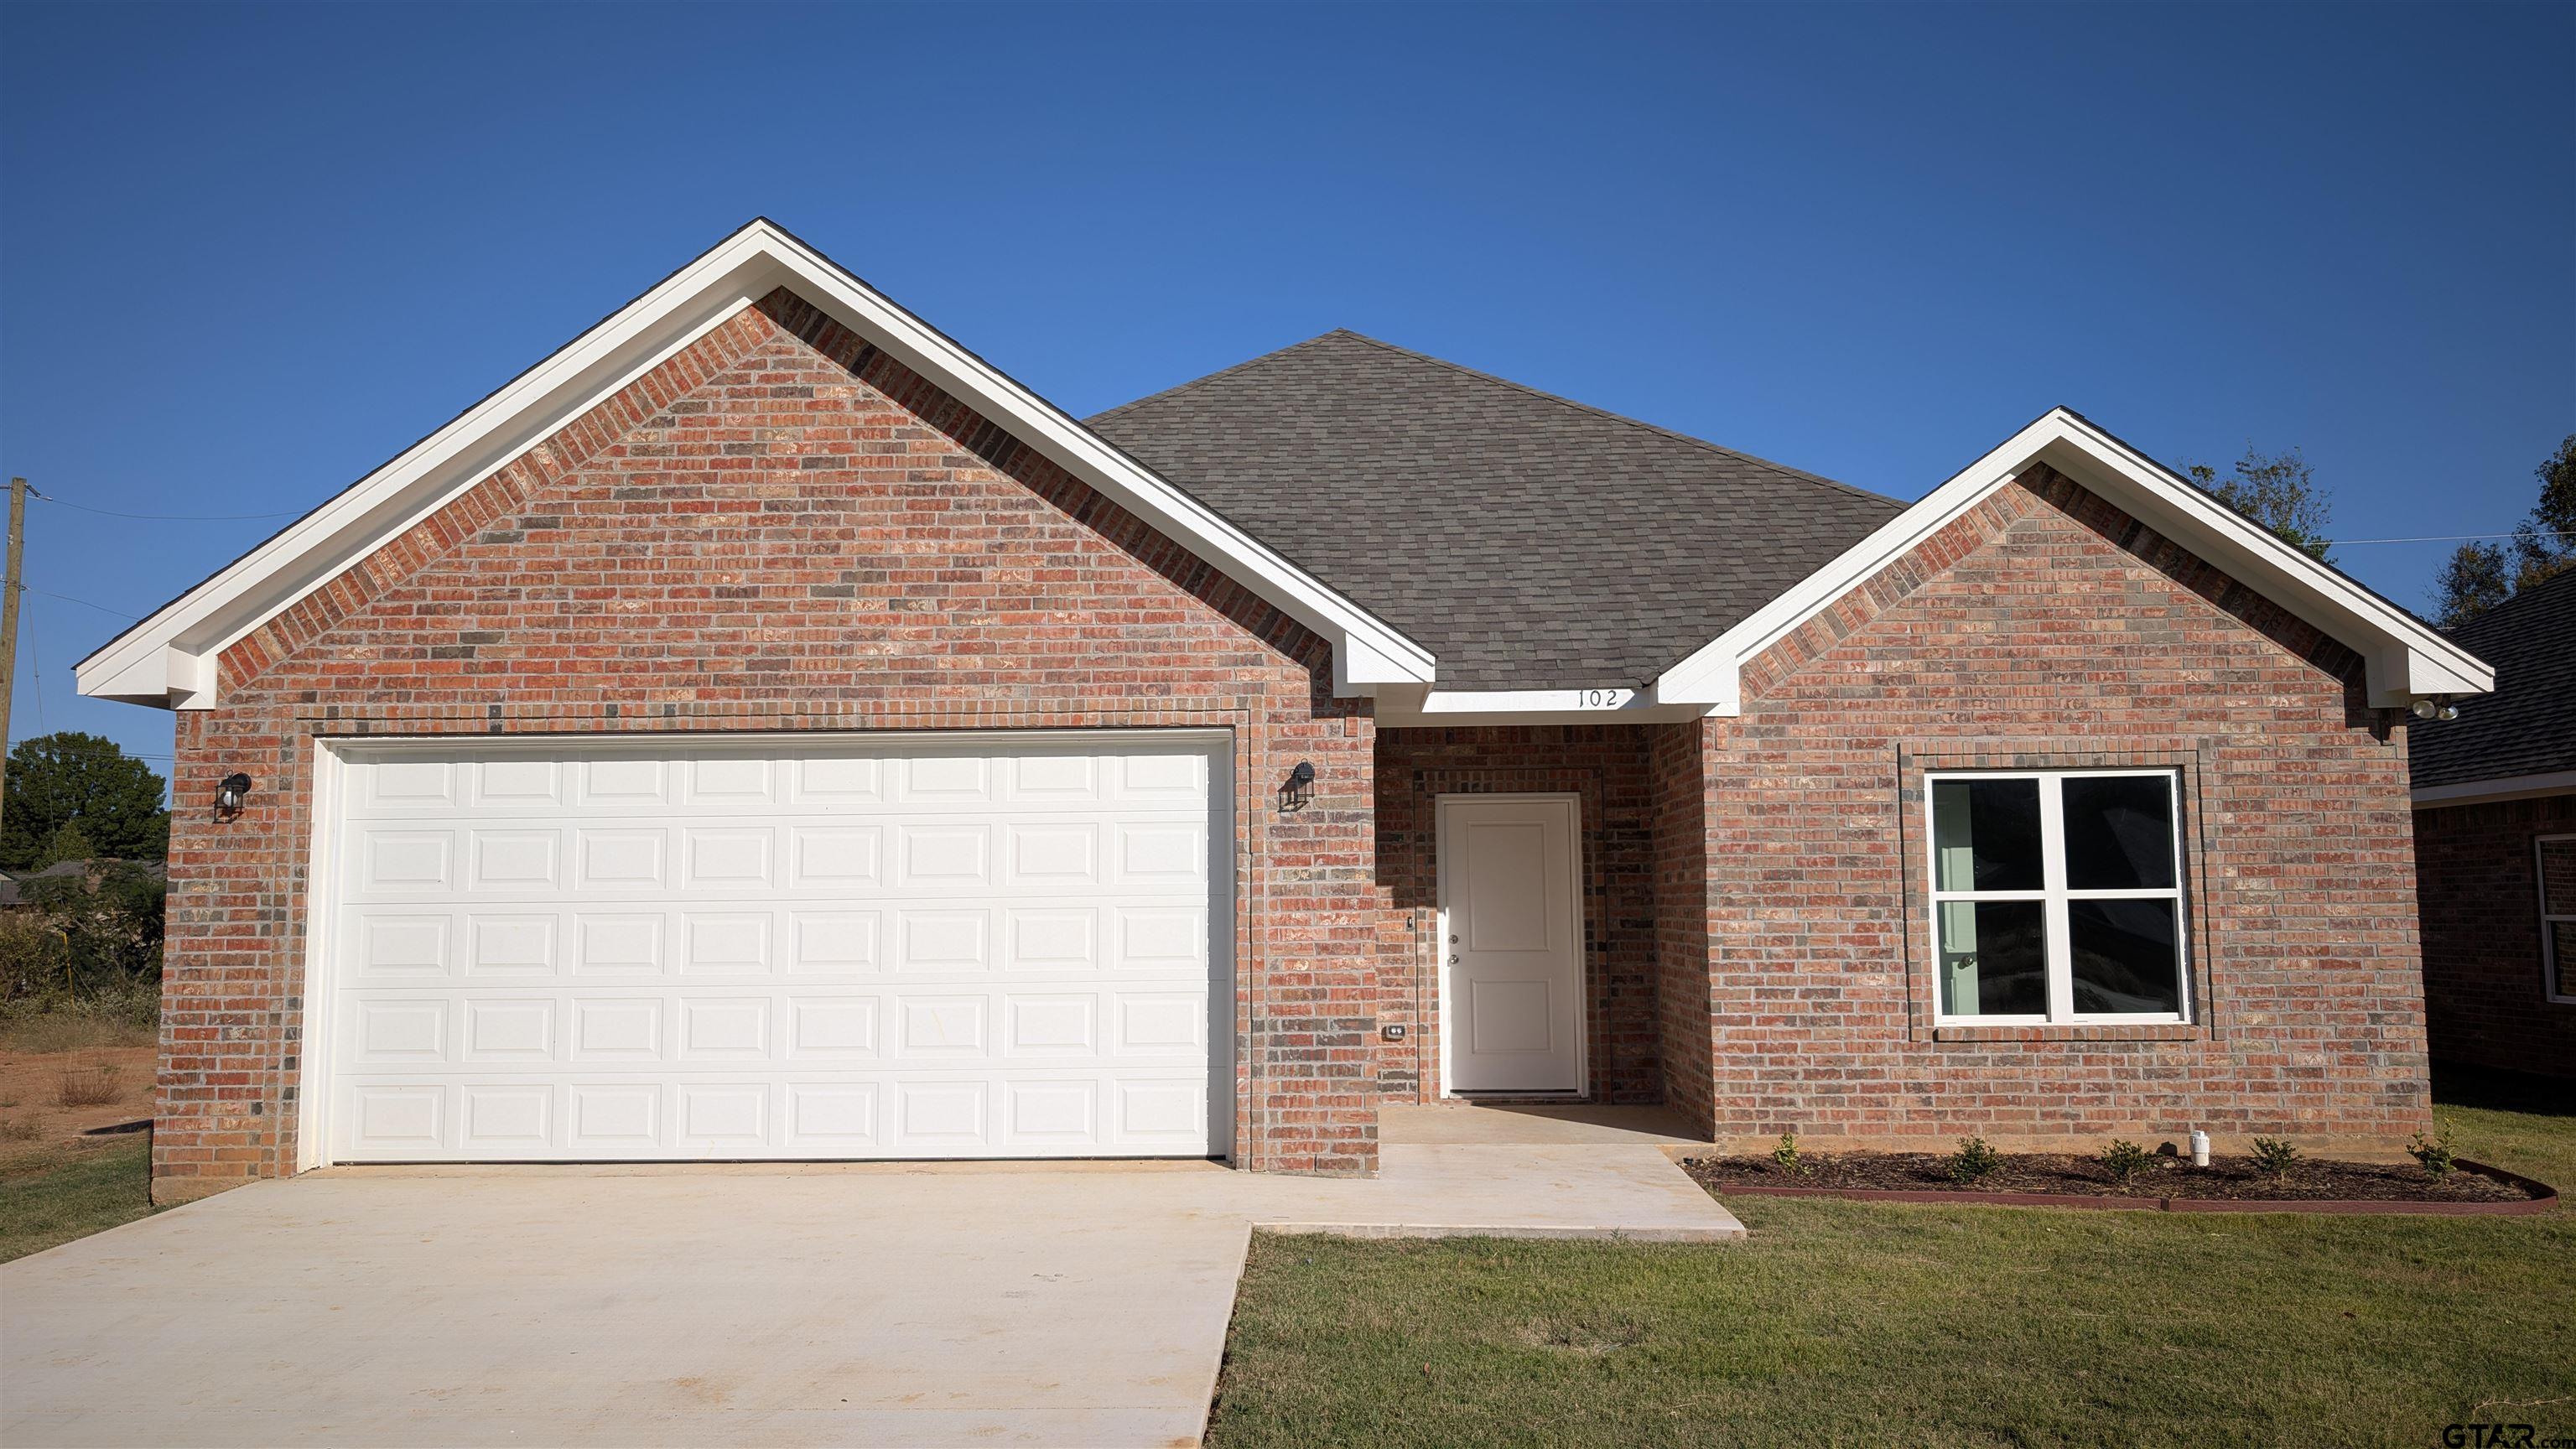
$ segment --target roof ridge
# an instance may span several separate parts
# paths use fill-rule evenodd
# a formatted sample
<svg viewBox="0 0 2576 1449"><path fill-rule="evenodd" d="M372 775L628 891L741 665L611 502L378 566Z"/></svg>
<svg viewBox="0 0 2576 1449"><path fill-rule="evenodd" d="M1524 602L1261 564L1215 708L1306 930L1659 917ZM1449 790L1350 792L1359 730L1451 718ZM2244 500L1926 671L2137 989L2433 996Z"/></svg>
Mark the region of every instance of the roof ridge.
<svg viewBox="0 0 2576 1449"><path fill-rule="evenodd" d="M1297 350L1337 336L1349 336L1365 341L1369 340L1345 328L1337 328L1272 350L1094 414L1082 420L1086 426L1117 417L1136 409L1175 397Z"/></svg>
<svg viewBox="0 0 2576 1449"><path fill-rule="evenodd" d="M1906 506L1902 501L1690 435L1550 392L1347 329L1337 329L1323 337L1343 335L1394 354L1443 367L1468 378L1514 390L1534 398L1770 470L1798 480L1873 501Z"/></svg>

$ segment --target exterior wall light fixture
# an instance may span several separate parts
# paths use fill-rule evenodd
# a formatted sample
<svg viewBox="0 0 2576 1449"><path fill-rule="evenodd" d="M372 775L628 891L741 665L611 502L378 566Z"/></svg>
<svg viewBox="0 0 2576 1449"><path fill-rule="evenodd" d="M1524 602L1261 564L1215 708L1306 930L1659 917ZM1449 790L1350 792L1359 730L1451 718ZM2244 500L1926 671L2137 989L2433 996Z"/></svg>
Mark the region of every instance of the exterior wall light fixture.
<svg viewBox="0 0 2576 1449"><path fill-rule="evenodd" d="M1292 812L1301 809L1311 801L1317 771L1310 761L1300 761L1294 767L1286 783L1281 786L1278 797L1280 809L1284 812Z"/></svg>
<svg viewBox="0 0 2576 1449"><path fill-rule="evenodd" d="M227 775L220 785L216 800L218 815L227 818L239 813L254 785L253 779L245 773Z"/></svg>

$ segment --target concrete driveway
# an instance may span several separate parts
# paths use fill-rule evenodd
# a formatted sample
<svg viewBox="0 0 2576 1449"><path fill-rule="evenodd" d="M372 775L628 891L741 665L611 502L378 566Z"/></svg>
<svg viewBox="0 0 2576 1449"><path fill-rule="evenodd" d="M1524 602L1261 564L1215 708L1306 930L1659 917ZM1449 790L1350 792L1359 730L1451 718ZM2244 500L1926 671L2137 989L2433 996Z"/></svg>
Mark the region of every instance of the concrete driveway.
<svg viewBox="0 0 2576 1449"><path fill-rule="evenodd" d="M1485 1232L1723 1239L1743 1230L1651 1147L1413 1145L1386 1148L1386 1172L1370 1183L1252 1176L1210 1166L363 1169L253 1185L0 1268L0 1441L15 1446L90 1444L947 1444L1154 1445L1195 1443L1204 1425L1247 1239L1253 1227L1373 1233Z"/></svg>

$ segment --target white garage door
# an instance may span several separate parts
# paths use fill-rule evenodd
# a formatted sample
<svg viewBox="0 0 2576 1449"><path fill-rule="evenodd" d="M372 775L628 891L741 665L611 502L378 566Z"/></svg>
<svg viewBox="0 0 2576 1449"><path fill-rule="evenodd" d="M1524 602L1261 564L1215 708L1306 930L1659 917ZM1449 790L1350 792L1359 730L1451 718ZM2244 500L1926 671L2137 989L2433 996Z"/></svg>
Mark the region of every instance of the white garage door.
<svg viewBox="0 0 2576 1449"><path fill-rule="evenodd" d="M331 1161L836 1158L1206 1155L1225 1151L1230 1024L1231 845L1223 736L1176 731L692 743L643 739L436 748L346 745L338 752L320 997L325 1140Z"/></svg>

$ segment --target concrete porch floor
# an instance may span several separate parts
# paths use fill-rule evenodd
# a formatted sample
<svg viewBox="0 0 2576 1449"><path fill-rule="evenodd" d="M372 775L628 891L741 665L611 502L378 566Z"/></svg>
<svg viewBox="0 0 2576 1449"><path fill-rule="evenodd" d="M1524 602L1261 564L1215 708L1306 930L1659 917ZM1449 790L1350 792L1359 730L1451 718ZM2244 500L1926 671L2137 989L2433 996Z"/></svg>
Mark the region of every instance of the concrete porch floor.
<svg viewBox="0 0 2576 1449"><path fill-rule="evenodd" d="M1380 1143L1455 1145L1678 1146L1706 1147L1710 1143L1680 1114L1662 1106L1610 1106L1581 1103L1454 1102L1382 1107L1379 1112Z"/></svg>
<svg viewBox="0 0 2576 1449"><path fill-rule="evenodd" d="M1249 1236L1254 1230L1419 1236L1615 1237L1717 1243L1743 1228L1648 1142L1450 1143L1385 1143L1380 1177L1364 1181L1245 1174L1207 1163L638 1165L338 1169L245 1187L0 1267L0 1444L503 1444L1189 1444L1202 1433Z"/></svg>

